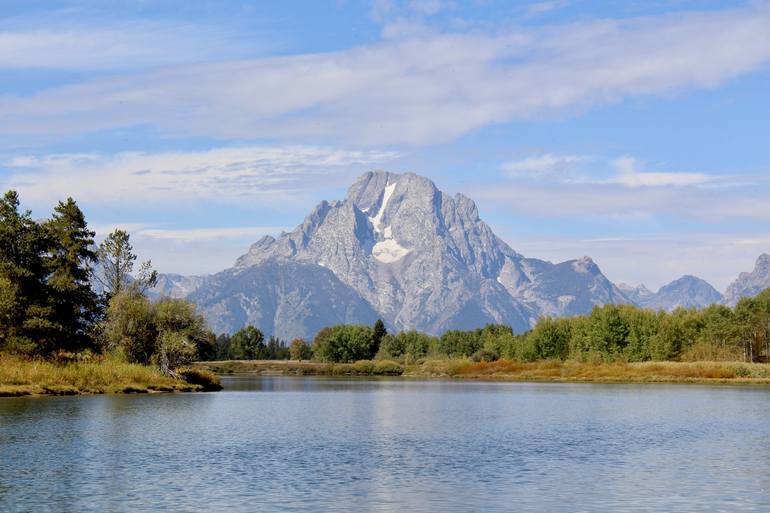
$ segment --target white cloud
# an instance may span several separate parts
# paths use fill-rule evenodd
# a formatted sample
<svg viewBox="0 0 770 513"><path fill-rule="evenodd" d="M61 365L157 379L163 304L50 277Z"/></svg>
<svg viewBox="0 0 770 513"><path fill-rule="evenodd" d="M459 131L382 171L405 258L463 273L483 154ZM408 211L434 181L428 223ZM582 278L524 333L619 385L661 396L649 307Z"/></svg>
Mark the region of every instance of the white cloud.
<svg viewBox="0 0 770 513"><path fill-rule="evenodd" d="M596 156L580 155L563 155L548 153L542 153L515 160L505 162L499 167L508 178L543 180L566 184L595 184L602 185L615 184L630 188L649 187L679 187L700 185L715 181L720 177L710 176L704 173L682 172L639 171L643 164L633 157L626 155L610 160Z"/></svg>
<svg viewBox="0 0 770 513"><path fill-rule="evenodd" d="M701 184L714 180L714 178L702 173L682 172L642 172L638 171L638 164L637 160L629 156L623 156L613 161L613 165L618 172L618 174L610 179L607 183L617 183L631 188L640 187L687 186Z"/></svg>
<svg viewBox="0 0 770 513"><path fill-rule="evenodd" d="M571 109L615 102L632 96L668 94L687 88L708 88L764 67L770 59L770 7L760 4L742 8L701 13L697 12L622 20L602 20L530 29L513 27L495 34L414 34L368 46L336 52L180 66L150 72L100 78L23 97L10 95L0 96L0 135L18 142L44 140L130 126L152 126L164 135L318 140L377 145L400 144L426 144L447 141L476 128L517 119L545 116Z"/></svg>
<svg viewBox="0 0 770 513"><path fill-rule="evenodd" d="M274 235L287 230L287 227L283 227L255 226L257 227L222 227L210 228L176 229L144 228L139 229L134 232L138 237L157 240L162 240L182 242L192 242L213 241L225 239L247 240L254 241L263 236L268 235Z"/></svg>
<svg viewBox="0 0 770 513"><path fill-rule="evenodd" d="M408 3L409 9L417 13L430 16L438 13L442 9L444 2L441 0L410 0Z"/></svg>
<svg viewBox="0 0 770 513"><path fill-rule="evenodd" d="M548 218L613 220L626 222L652 220L667 223L672 221L695 221L711 224L720 224L745 220L752 220L765 222L770 220L770 198L765 187L747 186L731 189L728 197L723 189L684 185L677 187L666 186L652 187L632 187L617 183L537 183L518 182L509 184L498 184L476 187L468 191L470 196L493 207L501 208L520 216Z"/></svg>
<svg viewBox="0 0 770 513"><path fill-rule="evenodd" d="M536 176L551 175L557 173L563 173L569 170L577 163L587 160L589 157L578 155L559 155L548 153L541 154L530 156L517 160L508 161L502 164L501 168L507 175L512 177L527 176Z"/></svg>
<svg viewBox="0 0 770 513"><path fill-rule="evenodd" d="M111 70L137 69L174 64L210 61L225 56L232 58L246 55L245 46L235 36L199 26L195 27L176 24L143 22L128 22L117 25L109 23L98 27L49 18L46 30L28 27L29 21L15 20L22 28L18 28L6 21L0 28L0 69ZM264 42L260 48L252 43L247 48L251 55L264 52L270 47Z"/></svg>
<svg viewBox="0 0 770 513"><path fill-rule="evenodd" d="M534 17L565 7L569 2L566 0L550 0L546 1L536 2L527 6L525 12L525 16L530 17Z"/></svg>
<svg viewBox="0 0 770 513"><path fill-rule="evenodd" d="M257 198L269 202L285 201L300 192L307 192L349 172L361 173L361 168L385 162L396 157L394 152L344 150L309 146L287 146L279 147L258 146L235 148L221 148L204 151L149 153L128 152L111 155L93 154L66 154L38 156L17 156L0 163L0 186L17 189L25 200L34 204L49 204L67 194L89 204L129 204L135 206L139 202L171 206L176 202L200 198L223 202L241 201L249 202Z"/></svg>

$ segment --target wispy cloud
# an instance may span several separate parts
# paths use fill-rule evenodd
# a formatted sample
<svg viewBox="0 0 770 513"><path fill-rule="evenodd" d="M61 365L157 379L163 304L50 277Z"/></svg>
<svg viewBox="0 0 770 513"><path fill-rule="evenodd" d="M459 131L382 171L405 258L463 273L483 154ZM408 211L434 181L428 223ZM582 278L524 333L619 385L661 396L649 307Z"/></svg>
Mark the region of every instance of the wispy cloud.
<svg viewBox="0 0 770 513"><path fill-rule="evenodd" d="M101 71L132 70L241 57L263 54L273 46L266 37L261 46L253 43L246 45L234 34L206 27L185 25L179 23L136 21L118 24L111 22L85 24L84 22L49 17L43 20L37 20L38 27L44 20L46 29L29 26L29 21L19 19L0 22L0 69L93 70Z"/></svg>
<svg viewBox="0 0 770 513"><path fill-rule="evenodd" d="M156 71L102 78L22 97L9 95L0 98L0 136L14 135L14 140L34 141L131 126L152 126L164 135L252 138L266 137L295 140L311 137L320 140L381 146L391 144L426 144L447 141L471 130L491 124L543 116L642 95L669 94L685 88L708 88L763 67L770 59L770 8L764 3L747 7L713 12L693 12L623 20L603 20L528 29L512 27L494 34L410 34L369 46L336 52L180 66Z"/></svg>
<svg viewBox="0 0 770 513"><path fill-rule="evenodd" d="M561 155L549 153L543 153L505 162L501 165L501 169L510 177L538 177L549 176L555 174L562 174L570 170L578 163L586 161L590 157L579 155Z"/></svg>
<svg viewBox="0 0 770 513"><path fill-rule="evenodd" d="M693 172L643 171L644 163L632 156L625 155L612 159L597 156L583 155L564 155L549 153L540 153L515 160L505 162L499 167L508 178L539 181L546 180L552 183L577 184L597 184L601 185L614 184L630 188L649 187L678 187L698 185L715 181L718 177Z"/></svg>
<svg viewBox="0 0 770 513"><path fill-rule="evenodd" d="M137 236L150 239L175 241L180 242L213 241L225 239L247 240L254 241L265 235L274 235L287 230L287 227L254 226L256 227L221 227L211 228L177 229L145 228L134 231Z"/></svg>
<svg viewBox="0 0 770 513"><path fill-rule="evenodd" d="M747 186L732 188L728 197L721 188L698 187L693 185L642 187L617 183L538 183L516 182L476 187L468 193L480 202L485 202L521 216L545 218L593 219L612 220L628 222L634 221L659 220L696 221L709 224L719 224L741 220L770 221L770 200L765 187ZM667 178L657 180L656 185L672 181Z"/></svg>
<svg viewBox="0 0 770 513"><path fill-rule="evenodd" d="M357 173L363 168L386 162L398 156L394 152L345 150L310 146L222 148L203 151L148 153L142 152L128 152L109 155L97 154L65 154L37 156L15 156L0 163L0 184L5 188L17 188L28 202L48 203L67 195L92 204L129 202L135 205L137 201L166 204L187 199L202 198L224 202L240 199L247 202L259 197L263 201L284 201L288 196L310 190L349 171Z"/></svg>
<svg viewBox="0 0 770 513"><path fill-rule="evenodd" d="M638 170L638 161L630 156L623 156L613 161L613 165L618 172L617 175L608 180L608 183L615 183L633 188L638 187L688 186L693 185L702 184L713 180L714 178L702 173L682 172L642 172Z"/></svg>

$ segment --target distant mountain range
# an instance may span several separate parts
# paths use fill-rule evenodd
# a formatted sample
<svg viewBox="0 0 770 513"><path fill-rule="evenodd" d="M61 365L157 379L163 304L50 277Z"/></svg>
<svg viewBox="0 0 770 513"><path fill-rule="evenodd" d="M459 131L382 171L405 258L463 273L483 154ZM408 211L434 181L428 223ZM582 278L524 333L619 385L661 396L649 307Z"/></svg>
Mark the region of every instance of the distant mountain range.
<svg viewBox="0 0 770 513"><path fill-rule="evenodd" d="M654 293L642 286L614 285L588 256L556 264L522 256L497 237L479 217L475 202L461 194L450 196L437 189L432 181L412 173L398 174L379 171L366 173L354 182L343 201L322 201L294 231L258 240L232 267L210 276L161 275L153 296L187 297L199 306L215 332L233 332L248 324L284 339L313 336L322 327L342 322L370 324L379 317L392 329L415 329L436 334L451 329L471 329L490 323L505 323L519 333L531 327L540 316L567 316L588 313L594 306L612 303L631 303L650 308L671 310L677 307L699 307L721 302L732 304L745 295L753 295L770 285L770 257L762 254L753 273L742 273L723 296L708 283L694 276L683 276Z"/></svg>

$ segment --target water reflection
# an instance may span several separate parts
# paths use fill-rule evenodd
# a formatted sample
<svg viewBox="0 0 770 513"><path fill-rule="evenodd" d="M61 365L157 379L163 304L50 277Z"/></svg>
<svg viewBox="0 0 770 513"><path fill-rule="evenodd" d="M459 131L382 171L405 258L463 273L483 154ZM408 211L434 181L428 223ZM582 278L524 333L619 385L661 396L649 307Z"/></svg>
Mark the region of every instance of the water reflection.
<svg viewBox="0 0 770 513"><path fill-rule="evenodd" d="M226 391L215 394L74 397L0 400L0 511L425 511L770 511L770 406L770 391L760 388L668 386L616 386L428 381L225 376Z"/></svg>

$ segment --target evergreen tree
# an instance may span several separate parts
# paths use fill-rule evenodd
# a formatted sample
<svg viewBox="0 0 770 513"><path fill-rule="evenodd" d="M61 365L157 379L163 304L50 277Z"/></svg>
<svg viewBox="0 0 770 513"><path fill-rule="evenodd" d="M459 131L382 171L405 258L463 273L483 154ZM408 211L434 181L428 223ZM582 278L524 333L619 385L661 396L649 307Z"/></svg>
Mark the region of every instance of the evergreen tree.
<svg viewBox="0 0 770 513"><path fill-rule="evenodd" d="M387 336L387 331L382 320L378 319L375 323L373 328L372 341L372 348L371 352L372 356L376 355L379 350L382 339L386 334Z"/></svg>
<svg viewBox="0 0 770 513"><path fill-rule="evenodd" d="M41 226L33 220L29 211L20 212L18 194L14 191L8 191L0 200L0 275L2 282L4 303L3 314L0 318L0 346L16 351L31 352L37 350L37 343L49 339L51 330L50 309L47 299L46 280L47 273L44 257L50 242Z"/></svg>
<svg viewBox="0 0 770 513"><path fill-rule="evenodd" d="M50 236L51 248L47 258L47 266L50 272L48 282L49 303L52 311L51 321L54 332L53 346L45 350L61 349L74 350L92 345L93 339L90 329L100 316L100 306L96 295L91 287L91 269L97 258L93 248L95 232L88 230L84 215L73 199L69 197L66 202L59 202L54 211L53 217L45 226Z"/></svg>
<svg viewBox="0 0 770 513"><path fill-rule="evenodd" d="M118 295L128 287L133 285L140 293L144 293L148 288L152 288L157 282L158 277L157 272L152 270L152 264L149 260L142 263L137 278L131 276L137 257L130 242L130 235L124 230L116 229L106 237L99 246L98 252L99 270L96 277L106 294L110 296Z"/></svg>

